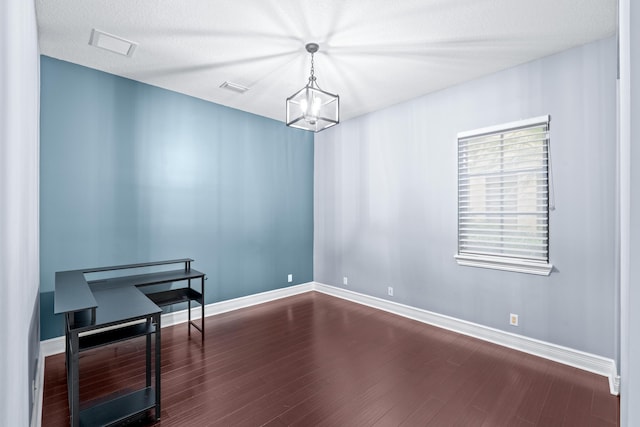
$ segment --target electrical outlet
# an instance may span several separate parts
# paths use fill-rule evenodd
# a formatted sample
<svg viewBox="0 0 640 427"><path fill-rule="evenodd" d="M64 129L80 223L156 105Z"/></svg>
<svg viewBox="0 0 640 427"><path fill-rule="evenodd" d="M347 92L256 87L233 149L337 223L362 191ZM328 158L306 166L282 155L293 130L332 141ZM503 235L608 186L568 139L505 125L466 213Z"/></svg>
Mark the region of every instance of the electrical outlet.
<svg viewBox="0 0 640 427"><path fill-rule="evenodd" d="M343 285L346 286L348 285L348 280L347 276L344 276L343 279Z"/></svg>
<svg viewBox="0 0 640 427"><path fill-rule="evenodd" d="M288 274L288 281L290 284L293 280L293 276L292 274Z"/></svg>
<svg viewBox="0 0 640 427"><path fill-rule="evenodd" d="M394 294L394 292L393 287L389 286L388 289L388 294L389 296L393 296Z"/></svg>
<svg viewBox="0 0 640 427"><path fill-rule="evenodd" d="M510 316L510 325L514 326L518 326L519 322L518 315L516 314L511 313Z"/></svg>

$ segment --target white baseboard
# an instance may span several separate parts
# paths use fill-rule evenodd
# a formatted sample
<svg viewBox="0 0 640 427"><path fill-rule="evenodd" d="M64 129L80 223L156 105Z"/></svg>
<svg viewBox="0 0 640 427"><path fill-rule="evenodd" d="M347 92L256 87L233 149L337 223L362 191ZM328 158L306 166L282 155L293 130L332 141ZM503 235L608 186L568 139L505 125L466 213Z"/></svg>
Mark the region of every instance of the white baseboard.
<svg viewBox="0 0 640 427"><path fill-rule="evenodd" d="M205 315L206 317L231 311L259 304L287 297L308 292L313 291L314 281L302 284L288 287L251 295L230 300L215 303L205 306Z"/></svg>
<svg viewBox="0 0 640 427"><path fill-rule="evenodd" d="M40 342L40 353L43 358L53 355L65 352L64 341L64 337L60 336L46 340Z"/></svg>
<svg viewBox="0 0 640 427"><path fill-rule="evenodd" d="M45 362L45 358L42 352L42 347L39 353L38 361L37 359L36 375L33 393L34 393L34 403L33 403L30 427L41 427L42 416L43 400L44 376Z"/></svg>
<svg viewBox="0 0 640 427"><path fill-rule="evenodd" d="M316 291L392 313L424 323L439 327L541 357L607 377L611 394L618 395L620 380L614 360L550 343L503 331L432 312L383 299L316 282L307 283L205 305L205 316L207 317L283 298L311 291ZM44 357L64 352L64 337L58 337L40 342L39 370L44 374ZM187 322L187 310L176 311L162 315L162 328ZM200 309L194 309L191 316L195 319L200 318ZM42 398L42 386L38 387L40 395L40 409Z"/></svg>
<svg viewBox="0 0 640 427"><path fill-rule="evenodd" d="M473 337L554 361L607 377L611 394L618 395L620 378L617 374L616 364L614 360L550 343L503 331L447 316L383 299L366 295L340 288L315 282L313 287L316 291L382 310L421 322Z"/></svg>

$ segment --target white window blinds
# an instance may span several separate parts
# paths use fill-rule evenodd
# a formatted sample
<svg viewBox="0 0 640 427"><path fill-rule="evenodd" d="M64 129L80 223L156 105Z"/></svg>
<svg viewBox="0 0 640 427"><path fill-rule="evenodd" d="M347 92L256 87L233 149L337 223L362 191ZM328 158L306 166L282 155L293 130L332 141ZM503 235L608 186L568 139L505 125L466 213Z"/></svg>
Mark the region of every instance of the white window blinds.
<svg viewBox="0 0 640 427"><path fill-rule="evenodd" d="M551 267L549 263L549 116L458 134L458 253L456 257L460 264L519 271L540 274L549 274Z"/></svg>

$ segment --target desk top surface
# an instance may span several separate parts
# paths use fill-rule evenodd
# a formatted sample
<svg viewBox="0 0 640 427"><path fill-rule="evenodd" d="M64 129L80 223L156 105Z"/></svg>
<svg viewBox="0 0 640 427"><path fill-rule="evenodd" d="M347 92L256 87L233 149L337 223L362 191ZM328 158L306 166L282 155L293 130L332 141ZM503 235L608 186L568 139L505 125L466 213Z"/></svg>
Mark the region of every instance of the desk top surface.
<svg viewBox="0 0 640 427"><path fill-rule="evenodd" d="M96 323L90 327L100 327L115 323L142 318L155 314L160 313L161 309L155 304L138 289L133 286L125 286L125 287L105 289L103 290L94 290L93 293L98 305L96 309Z"/></svg>
<svg viewBox="0 0 640 427"><path fill-rule="evenodd" d="M97 307L97 303L91 290L87 284L82 271L70 271L56 272L55 277L54 309L54 313L58 314L89 309Z"/></svg>
<svg viewBox="0 0 640 427"><path fill-rule="evenodd" d="M69 313L98 308L101 302L97 300L96 292L125 288L131 288L145 299L147 298L139 291L134 287L200 278L204 279L205 274L193 269L183 269L110 278L90 281L86 280L85 273L152 266L157 265L177 263L186 261L190 263L191 259L176 260L143 264L129 264L131 265L87 269L56 272L55 279L54 310L55 314ZM125 306L128 302L123 294L120 304ZM151 302L156 309L158 307Z"/></svg>

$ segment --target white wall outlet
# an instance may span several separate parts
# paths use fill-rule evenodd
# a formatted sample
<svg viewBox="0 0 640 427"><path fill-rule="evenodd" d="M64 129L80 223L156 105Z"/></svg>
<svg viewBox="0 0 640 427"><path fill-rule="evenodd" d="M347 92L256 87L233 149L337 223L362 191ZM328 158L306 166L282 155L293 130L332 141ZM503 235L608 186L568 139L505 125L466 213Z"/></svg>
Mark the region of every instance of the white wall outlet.
<svg viewBox="0 0 640 427"><path fill-rule="evenodd" d="M514 326L518 326L519 322L518 314L516 314L510 313L510 325Z"/></svg>
<svg viewBox="0 0 640 427"><path fill-rule="evenodd" d="M388 289L388 294L389 296L393 296L394 294L394 292L393 287L389 286Z"/></svg>
<svg viewBox="0 0 640 427"><path fill-rule="evenodd" d="M290 284L293 280L293 276L292 274L288 274L288 281Z"/></svg>
<svg viewBox="0 0 640 427"><path fill-rule="evenodd" d="M349 277L345 276L343 278L343 285L346 286L348 285L348 278Z"/></svg>

